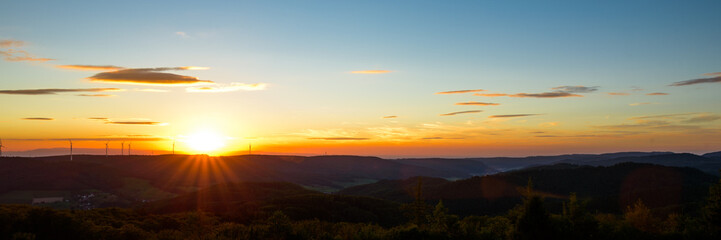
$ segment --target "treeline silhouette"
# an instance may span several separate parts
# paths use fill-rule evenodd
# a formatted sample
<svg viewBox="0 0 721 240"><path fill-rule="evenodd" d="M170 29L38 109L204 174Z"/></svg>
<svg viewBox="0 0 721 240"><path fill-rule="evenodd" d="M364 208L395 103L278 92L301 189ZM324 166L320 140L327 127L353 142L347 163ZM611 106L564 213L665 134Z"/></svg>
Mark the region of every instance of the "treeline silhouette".
<svg viewBox="0 0 721 240"><path fill-rule="evenodd" d="M423 198L423 182L419 177L415 187L415 198L412 202L400 205L395 210L386 209L388 215L399 215L401 222L394 225L379 225L377 219L360 217L351 222L340 219L320 219L316 217L325 208L335 208L331 204L337 196L307 195L300 196L313 196L303 200L309 209L293 212L291 208L280 210L269 208L263 209L251 217L233 219L233 214L219 214L203 211L157 214L143 208L135 209L110 208L87 210L61 210L25 205L0 205L0 239L7 239L719 239L721 235L721 180L709 188L708 196L698 210L698 214L672 213L668 214L650 209L642 200L637 200L620 214L592 212L586 208L587 201L578 199L573 192L564 203L560 212L547 211L544 195L533 188L533 182L529 180L526 188L521 190L522 202L504 214L493 216L468 216L462 217L449 213L442 200L431 206ZM361 199L345 202L350 206L369 204ZM360 211L346 211L345 218L366 214ZM285 214L287 209L294 214ZM275 204L283 205L282 201Z"/></svg>

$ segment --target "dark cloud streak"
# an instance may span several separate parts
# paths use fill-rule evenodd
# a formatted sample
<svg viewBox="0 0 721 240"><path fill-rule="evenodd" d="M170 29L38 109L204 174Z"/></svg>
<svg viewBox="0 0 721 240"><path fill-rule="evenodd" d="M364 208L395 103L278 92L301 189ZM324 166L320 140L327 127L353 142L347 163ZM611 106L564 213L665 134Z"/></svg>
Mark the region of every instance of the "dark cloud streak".
<svg viewBox="0 0 721 240"><path fill-rule="evenodd" d="M444 114L440 114L440 116L450 116L462 114L477 113L483 112L480 110L471 110L469 111L465 111L453 112Z"/></svg>
<svg viewBox="0 0 721 240"><path fill-rule="evenodd" d="M59 93L70 92L96 92L117 91L121 91L124 89L114 88L86 88L82 89L34 89L12 90L0 90L0 94L26 95L50 95Z"/></svg>

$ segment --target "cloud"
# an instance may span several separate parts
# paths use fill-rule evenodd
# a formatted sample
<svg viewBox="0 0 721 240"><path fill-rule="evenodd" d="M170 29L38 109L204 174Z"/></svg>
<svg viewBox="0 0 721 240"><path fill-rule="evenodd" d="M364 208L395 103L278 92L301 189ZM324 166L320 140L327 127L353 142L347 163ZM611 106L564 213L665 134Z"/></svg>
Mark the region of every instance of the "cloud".
<svg viewBox="0 0 721 240"><path fill-rule="evenodd" d="M333 137L323 138L319 138L313 137L315 138L308 138L306 139L315 140L326 140L343 141L362 140L368 140L371 138L365 138L347 137Z"/></svg>
<svg viewBox="0 0 721 240"><path fill-rule="evenodd" d="M111 124L130 125L167 125L166 123L149 121L112 121L108 120L107 119L106 124Z"/></svg>
<svg viewBox="0 0 721 240"><path fill-rule="evenodd" d="M559 86L551 89L556 90L561 92L574 93L588 93L592 92L597 91L599 87L597 86L588 87L584 86Z"/></svg>
<svg viewBox="0 0 721 240"><path fill-rule="evenodd" d="M668 122L669 121L655 120L648 121L646 120L638 120L633 124L622 124L614 125L594 126L598 128L611 129L617 129L621 130L628 129L644 129L651 130L674 131L680 131L697 130L701 128L699 126L687 125L679 125Z"/></svg>
<svg viewBox="0 0 721 240"><path fill-rule="evenodd" d="M17 48L22 48L26 43L22 41L12 40L0 40L0 49L5 49L0 51L0 56L3 56L6 61L40 61L42 62L47 61L54 60L56 59L44 58L39 58L35 57L31 54L26 51Z"/></svg>
<svg viewBox="0 0 721 240"><path fill-rule="evenodd" d="M488 117L491 118L505 118L522 117L531 116L542 115L540 114L511 114L509 115L493 115Z"/></svg>
<svg viewBox="0 0 721 240"><path fill-rule="evenodd" d="M483 111L480 110L472 110L468 111L464 111L454 112L444 114L440 114L440 116L451 116L461 114L475 113L479 113Z"/></svg>
<svg viewBox="0 0 721 240"><path fill-rule="evenodd" d="M721 83L721 72L718 72L714 73L708 73L703 75L710 76L714 76L710 78L704 78L694 79L682 81L675 82L669 85L670 86L683 86L696 84L707 83Z"/></svg>
<svg viewBox="0 0 721 240"><path fill-rule="evenodd" d="M152 137L108 137L104 138L100 137L98 138L72 138L69 140L76 141L139 141L137 142L144 141L165 141L169 140L168 138ZM30 139L9 139L7 140L20 141L68 141L68 138L47 138L43 139L34 138Z"/></svg>
<svg viewBox="0 0 721 240"><path fill-rule="evenodd" d="M509 94L500 93L496 93L486 94L477 93L472 95L477 96L481 96L490 97L494 97L509 96Z"/></svg>
<svg viewBox="0 0 721 240"><path fill-rule="evenodd" d="M392 115L391 116L387 116L381 117L384 119L389 119L396 118L399 116Z"/></svg>
<svg viewBox="0 0 721 240"><path fill-rule="evenodd" d="M656 104L658 103L646 102L641 102L639 103L632 103L628 105L630 106L634 106L647 105Z"/></svg>
<svg viewBox="0 0 721 240"><path fill-rule="evenodd" d="M251 91L264 90L268 84L262 83L247 84L245 83L232 83L228 86L212 86L196 87L192 87L186 88L186 92L200 92L213 93L224 92L241 91L239 90L247 91Z"/></svg>
<svg viewBox="0 0 721 240"><path fill-rule="evenodd" d="M85 88L83 89L34 89L12 90L0 90L0 94L26 95L49 95L66 92L96 92L119 91L123 91L123 89L115 88Z"/></svg>
<svg viewBox="0 0 721 240"><path fill-rule="evenodd" d="M670 95L669 93L655 92L653 93L648 93L644 95L655 96L659 96Z"/></svg>
<svg viewBox="0 0 721 240"><path fill-rule="evenodd" d="M91 117L87 119L94 120L99 120L106 121L109 119L105 117Z"/></svg>
<svg viewBox="0 0 721 240"><path fill-rule="evenodd" d="M437 94L457 94L464 93L477 92L486 91L482 89L474 89L470 90L461 90L447 91L434 93Z"/></svg>
<svg viewBox="0 0 721 240"><path fill-rule="evenodd" d="M679 117L693 115L698 114L696 113L683 113L681 114L674 114L656 115L642 116L630 118L631 119L637 120L648 119L678 119Z"/></svg>
<svg viewBox="0 0 721 240"><path fill-rule="evenodd" d="M175 32L175 35L177 35L183 38L187 38L190 36L186 33L181 31L177 31L179 32Z"/></svg>
<svg viewBox="0 0 721 240"><path fill-rule="evenodd" d="M31 117L27 118L22 118L22 120L35 120L48 121L55 120L54 118L42 117Z"/></svg>
<svg viewBox="0 0 721 240"><path fill-rule="evenodd" d="M488 106L493 106L500 105L499 103L495 103L479 102L471 101L473 102L462 102L454 104L456 105L471 105Z"/></svg>
<svg viewBox="0 0 721 240"><path fill-rule="evenodd" d="M361 70L357 71L352 71L349 73L356 74L384 74L392 72L393 71L387 70Z"/></svg>
<svg viewBox="0 0 721 240"><path fill-rule="evenodd" d="M550 98L571 97L582 97L584 96L575 94L567 92L558 91L554 92L534 93L520 93L512 95L509 95L509 97L522 97L541 98Z"/></svg>
<svg viewBox="0 0 721 240"><path fill-rule="evenodd" d="M721 119L721 116L717 115L703 115L701 116L695 117L682 121L684 123L699 123L715 121Z"/></svg>
<svg viewBox="0 0 721 240"><path fill-rule="evenodd" d="M26 44L22 41L12 40L0 40L0 48L12 48L21 47L25 45Z"/></svg>
<svg viewBox="0 0 721 240"><path fill-rule="evenodd" d="M54 67L65 69L77 70L92 71L111 71L124 69L125 68L111 65L57 65Z"/></svg>
<svg viewBox="0 0 721 240"><path fill-rule="evenodd" d="M181 75L163 72L163 71L182 70L195 70L208 69L201 67L194 67L189 67L142 68L132 69L124 69L108 72L104 72L96 74L88 78L92 81L112 83L131 84L156 85L189 85L213 83L212 81L206 80L200 80L195 77Z"/></svg>
<svg viewBox="0 0 721 240"><path fill-rule="evenodd" d="M585 87L587 86L559 86L559 87L550 88L555 91L550 92L534 93L527 93L507 94L503 93L481 94L474 94L475 96L496 97L507 96L507 97L530 98L551 98L574 97L583 97L583 95L579 95L574 93L588 93L592 92L597 91L599 87L597 86Z"/></svg>
<svg viewBox="0 0 721 240"><path fill-rule="evenodd" d="M630 95L629 93L617 92L611 92L607 93L608 95L617 96L626 96Z"/></svg>

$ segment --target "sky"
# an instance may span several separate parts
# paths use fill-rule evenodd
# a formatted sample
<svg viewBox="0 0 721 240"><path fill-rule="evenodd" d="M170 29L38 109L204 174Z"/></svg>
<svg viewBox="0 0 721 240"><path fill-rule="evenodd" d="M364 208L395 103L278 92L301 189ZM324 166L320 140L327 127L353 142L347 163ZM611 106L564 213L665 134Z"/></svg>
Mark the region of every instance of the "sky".
<svg viewBox="0 0 721 240"><path fill-rule="evenodd" d="M344 154L395 157L458 157L517 156L630 151L666 151L703 153L721 150L721 5L719 1L205 1L8 1L0 9L0 135L5 154L37 149L68 148L71 139L76 152L110 148L113 155L131 144L135 153L150 154L176 152L221 155L247 153L250 143L254 153L297 154Z"/></svg>

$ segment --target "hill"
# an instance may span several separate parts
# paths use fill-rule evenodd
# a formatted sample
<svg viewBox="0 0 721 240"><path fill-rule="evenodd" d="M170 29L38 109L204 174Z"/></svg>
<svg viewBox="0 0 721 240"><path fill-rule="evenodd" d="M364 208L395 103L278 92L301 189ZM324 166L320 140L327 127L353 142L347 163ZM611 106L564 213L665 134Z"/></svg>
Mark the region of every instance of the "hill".
<svg viewBox="0 0 721 240"><path fill-rule="evenodd" d="M627 206L640 198L653 208L684 208L697 203L703 199L710 185L716 182L717 178L692 168L684 168L634 163L624 163L616 165L595 167L564 164L535 167L492 175L447 182L423 178L422 197L431 202L441 200L456 214L497 214L505 212L519 202L528 180L532 178L534 190L545 196L552 208L559 209L561 201L567 197L569 193L577 193L580 199L590 199L589 208L606 212L620 212ZM379 181L373 184L355 186L341 190L337 194L370 196L394 201L409 202L414 196L417 179Z"/></svg>
<svg viewBox="0 0 721 240"><path fill-rule="evenodd" d="M250 222L257 219L265 218L276 211L281 211L295 220L314 219L333 222L361 222L376 223L386 226L393 226L405 221L399 209L399 203L373 198L358 196L346 196L330 195L306 189L296 184L276 182L272 183L264 182L245 182L243 183L229 183L217 185L191 193L172 198L151 203L143 207L142 211L156 214L173 213L200 210L213 213L229 220L240 222Z"/></svg>

